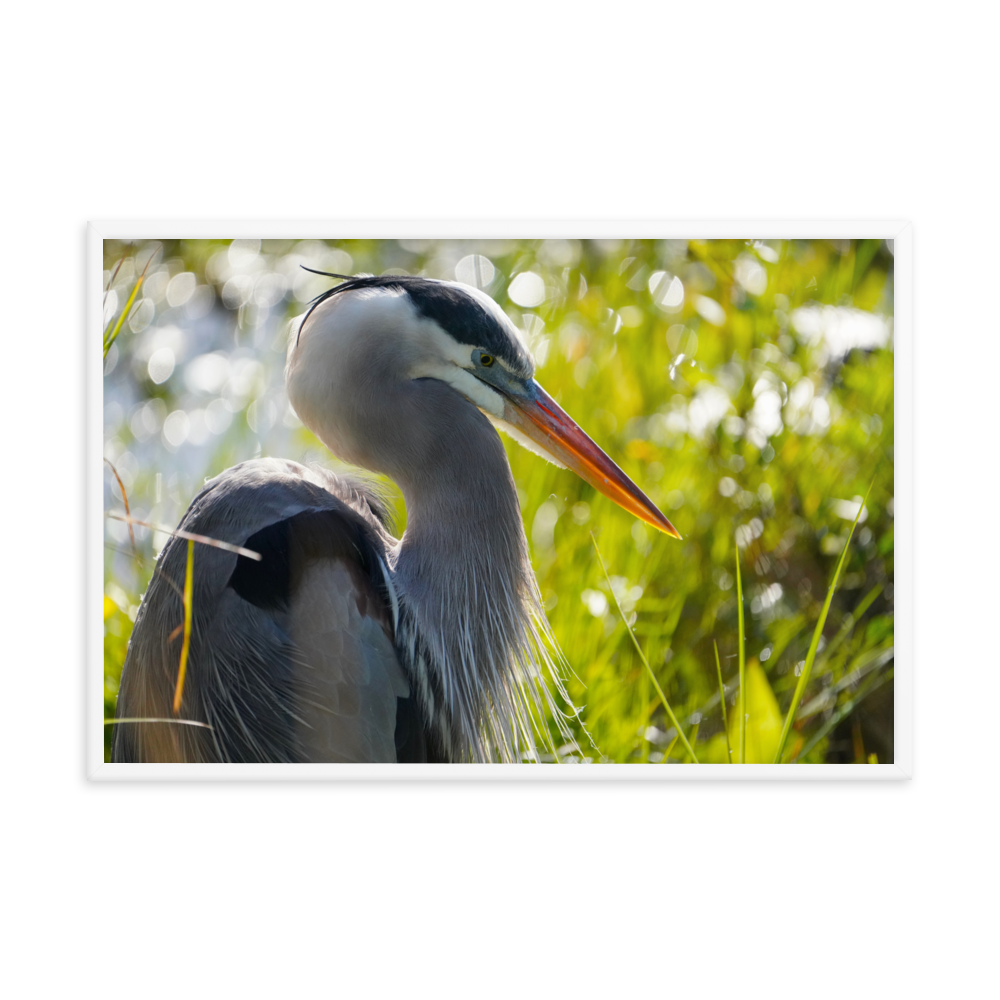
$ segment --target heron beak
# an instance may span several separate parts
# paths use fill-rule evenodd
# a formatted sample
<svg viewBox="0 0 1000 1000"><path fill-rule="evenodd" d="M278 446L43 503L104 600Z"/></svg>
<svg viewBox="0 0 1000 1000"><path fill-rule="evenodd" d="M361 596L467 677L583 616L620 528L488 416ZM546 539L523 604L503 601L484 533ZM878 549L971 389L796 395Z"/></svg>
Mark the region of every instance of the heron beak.
<svg viewBox="0 0 1000 1000"><path fill-rule="evenodd" d="M506 397L504 419L592 486L637 518L677 539L681 537L671 523L645 495L569 416L535 380L527 385L528 395L524 397Z"/></svg>

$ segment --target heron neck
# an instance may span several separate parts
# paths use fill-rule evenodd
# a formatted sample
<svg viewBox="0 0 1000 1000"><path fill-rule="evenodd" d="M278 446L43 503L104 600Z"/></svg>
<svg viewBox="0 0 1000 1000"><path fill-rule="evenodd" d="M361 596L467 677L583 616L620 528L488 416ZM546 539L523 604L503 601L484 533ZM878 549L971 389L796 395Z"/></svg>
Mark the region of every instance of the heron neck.
<svg viewBox="0 0 1000 1000"><path fill-rule="evenodd" d="M487 418L458 392L440 381L428 379L406 382L394 399L395 422L385 432L382 467L399 484L406 500L408 525L399 551L398 566L402 572L409 564L423 576L432 572L435 584L448 586L454 574L464 576L466 568L487 560L518 573L524 536L515 486L502 442Z"/></svg>
<svg viewBox="0 0 1000 1000"><path fill-rule="evenodd" d="M477 410L473 420L464 420L459 430L462 436L462 445L425 455L420 469L401 483L407 507L407 528L400 545L396 569L409 586L440 592L466 588L470 573L476 574L479 585L469 590L469 600L474 604L490 600L490 592L484 588L487 582L520 592L523 588L525 573L530 574L524 530L511 470L499 434Z"/></svg>
<svg viewBox="0 0 1000 1000"><path fill-rule="evenodd" d="M495 711L500 705L509 705L517 671L533 660L531 644L535 636L532 614L539 609L514 482L500 436L483 415L463 401L452 415L455 421L449 434L434 438L448 445L424 448L418 468L411 466L400 482L407 503L408 525L399 549L394 571L403 611L399 646L410 659L426 714L437 731L453 742L447 749L460 758L490 759L490 745L516 746L520 737L510 732L484 731L484 718L510 719L516 713Z"/></svg>

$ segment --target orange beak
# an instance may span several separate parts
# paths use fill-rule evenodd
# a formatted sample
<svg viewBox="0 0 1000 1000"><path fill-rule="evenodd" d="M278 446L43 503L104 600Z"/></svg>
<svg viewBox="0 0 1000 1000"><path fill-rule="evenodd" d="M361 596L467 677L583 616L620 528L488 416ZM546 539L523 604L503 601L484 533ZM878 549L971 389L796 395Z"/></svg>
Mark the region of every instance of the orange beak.
<svg viewBox="0 0 1000 1000"><path fill-rule="evenodd" d="M528 384L529 396L506 400L504 419L596 489L637 518L677 539L681 537L671 523L645 495L546 392L535 380Z"/></svg>

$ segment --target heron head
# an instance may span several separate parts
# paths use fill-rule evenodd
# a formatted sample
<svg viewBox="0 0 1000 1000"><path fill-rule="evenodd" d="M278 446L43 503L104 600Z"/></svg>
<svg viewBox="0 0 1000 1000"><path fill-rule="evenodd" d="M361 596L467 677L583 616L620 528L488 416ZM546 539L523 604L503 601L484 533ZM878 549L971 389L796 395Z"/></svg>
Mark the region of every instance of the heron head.
<svg viewBox="0 0 1000 1000"><path fill-rule="evenodd" d="M433 379L449 384L518 443L551 462L572 471L630 513L671 536L680 537L667 518L534 379L534 362L513 323L491 297L471 286L411 276L350 277L316 300L299 329L304 331L313 310L338 297L344 307L339 323L325 323L320 343L328 357L337 350L342 371L350 368L352 354L365 353L365 368L358 367L353 384L360 388L373 371L381 372L380 378ZM319 344L314 341L311 352L297 341L290 352L288 375L289 395L301 418L314 426L323 420L308 420L311 393L305 388L319 377L320 366L313 365ZM335 431L321 437L336 450ZM352 461L349 445L338 451Z"/></svg>

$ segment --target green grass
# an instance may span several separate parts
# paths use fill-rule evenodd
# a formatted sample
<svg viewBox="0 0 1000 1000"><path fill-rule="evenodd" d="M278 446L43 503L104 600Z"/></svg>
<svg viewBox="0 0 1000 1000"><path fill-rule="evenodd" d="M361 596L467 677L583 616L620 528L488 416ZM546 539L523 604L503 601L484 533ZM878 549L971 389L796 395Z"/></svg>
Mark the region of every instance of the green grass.
<svg viewBox="0 0 1000 1000"><path fill-rule="evenodd" d="M849 532L826 595L825 600L814 630L802 671L798 679L789 708L786 715L774 761L781 764L784 749L803 695L809 683L815 658L838 581L846 559L850 542L864 507L862 500Z"/></svg>
<svg viewBox="0 0 1000 1000"><path fill-rule="evenodd" d="M725 735L727 758L727 763L733 763L732 756L732 749L729 738L728 731L728 721L726 707L726 697L725 686L723 681L718 651L718 644L713 639L713 643L719 687L720 701L720 707L722 719L722 724Z"/></svg>
<svg viewBox="0 0 1000 1000"><path fill-rule="evenodd" d="M670 721L688 753L692 762L697 764L698 760L696 754L675 715L666 696L663 691L639 644L623 610L618 597L614 592L608 571L600 552L596 539L591 535L597 557L623 624L646 671L654 687L662 705ZM696 739L697 724L693 731L692 739Z"/></svg>
<svg viewBox="0 0 1000 1000"><path fill-rule="evenodd" d="M738 637L739 699L739 725L738 764L746 764L746 740L748 717L747 683L746 679L744 603L738 546L734 549L736 577Z"/></svg>
<svg viewBox="0 0 1000 1000"><path fill-rule="evenodd" d="M890 346L833 357L791 321L796 309L812 304L892 315L892 257L878 242L783 241L754 247L741 241L670 243L634 240L619 244L518 242L461 246L454 257L482 252L497 271L488 291L513 318L539 360L537 379L678 526L683 542L644 526L571 474L506 442L539 584L556 638L573 668L567 689L598 749L563 750L556 726L549 724L548 757L581 755L625 763L682 759L721 764L733 758L773 760L780 736L782 759L813 763L856 758L849 731L856 717L880 762L891 760L891 728L876 710L891 690L893 635L893 354ZM329 282L312 276L269 307L230 298L241 287L267 301L263 274L293 275L296 252L311 266L381 273L389 268L445 276L446 245L347 240L324 245L264 242L256 256L222 241L173 241L135 246L106 244L106 281L122 304L106 331L106 454L121 475L137 520L175 525L205 477L258 453L337 464L311 433L286 417L282 386L284 324ZM155 564L154 532L136 527L137 560L123 527L108 527L105 581L105 711L111 716L133 615ZM174 413L231 416L229 426L174 448L162 432L162 419ZM507 295L513 275L531 269L544 280L547 299L537 306L518 305ZM228 380L210 389L192 375L191 360L212 351L228 360ZM165 347L176 352L176 368L163 382L153 382L146 371L150 352ZM774 392L783 426L760 438L752 433ZM868 492L866 520L852 527L843 504ZM121 489L108 471L105 508L122 511ZM177 304L184 273L193 275L198 294ZM684 285L683 302L664 302L673 275ZM214 311L196 317L191 305L214 297ZM608 573L595 555L590 532L598 533ZM690 755L672 718L686 722ZM711 407L724 401L726 411L717 423ZM406 512L394 492L400 531ZM575 743L592 747L581 727Z"/></svg>
<svg viewBox="0 0 1000 1000"><path fill-rule="evenodd" d="M103 357L105 361L112 346L120 333L124 323L132 312L132 307L139 291L149 265L153 259L152 254L147 261L143 271L135 282L125 303L116 320L112 318L109 322L104 332L103 343ZM109 278L109 286L117 274L125 258L121 258L115 270Z"/></svg>

